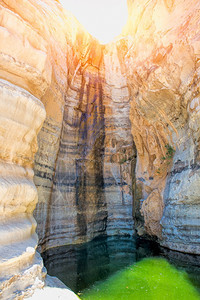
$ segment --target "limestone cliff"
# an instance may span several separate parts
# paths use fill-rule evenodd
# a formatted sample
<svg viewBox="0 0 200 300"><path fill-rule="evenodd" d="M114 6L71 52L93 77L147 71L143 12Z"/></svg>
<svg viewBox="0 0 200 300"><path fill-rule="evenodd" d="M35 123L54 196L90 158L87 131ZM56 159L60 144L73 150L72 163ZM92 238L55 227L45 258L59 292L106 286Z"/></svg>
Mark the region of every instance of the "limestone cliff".
<svg viewBox="0 0 200 300"><path fill-rule="evenodd" d="M28 294L32 286L39 287L43 286L42 269L43 265L41 257L36 253L37 241L37 236L35 233L36 223L32 215L34 209L37 201L37 190L33 182L33 176L34 174L32 169L34 156L37 150L37 135L45 118L45 111L41 102L27 91L4 80L0 80L0 130L1 134L0 141L0 208L0 299L12 299Z"/></svg>
<svg viewBox="0 0 200 300"><path fill-rule="evenodd" d="M44 105L48 114L39 139L39 154L36 158L38 169L44 166L47 174L53 172L56 156L58 149L63 113L63 107L65 91L67 83L67 67L65 63L67 50L66 39L72 43L78 27L77 22L71 15L63 12L60 6L53 1L49 2L27 1L6 1L0 1L0 48L0 77L8 81L1 81L0 103L1 109L1 199L0 203L1 207L0 226L1 230L0 247L0 299L19 299L31 293L34 288L43 286L42 258L34 252L38 244L37 234L35 234L36 224L32 214L38 199L37 191L33 182L33 166L34 156L37 150L37 135L45 118ZM48 202L48 188L43 180L43 191ZM65 30L67 18L71 41ZM40 204L42 201L41 193L39 193ZM39 184L36 177L35 182ZM60 18L55 16L60 14ZM90 35L86 34L86 38Z"/></svg>
<svg viewBox="0 0 200 300"><path fill-rule="evenodd" d="M120 72L120 66L115 45L104 48L93 41L85 55L80 61L67 90L66 95L61 137L54 178L54 184L48 209L48 218L45 225L46 232L42 239L43 250L58 245L78 243L89 240L101 234L133 234L131 162L134 162L135 156L130 128L129 113L129 95L126 80ZM119 68L118 74L115 68ZM113 66L112 61L116 61Z"/></svg>
<svg viewBox="0 0 200 300"><path fill-rule="evenodd" d="M134 192L133 211L136 222L136 228L139 234L147 233L160 239L161 244L182 251L199 253L199 245L198 165L198 69L199 39L198 35L199 3L195 0L191 6L190 1L175 3L161 1L145 2L128 1L129 11L129 18L121 37L109 45L103 46L92 38L84 42L85 33L81 36L77 34L73 47L76 51L67 59L68 73L68 86L66 92L61 138L57 159L54 167L53 186L50 197L43 214L38 208L38 219L48 217L41 225L42 231L41 241L44 249L59 244L86 241L102 233L131 233L131 196L129 192L134 182L134 165L136 153L130 134L129 115L132 123L132 134L138 155L136 173L137 180ZM127 216L130 226L127 232L124 220ZM44 193L44 185L39 188ZM48 177L44 171L44 177Z"/></svg>
<svg viewBox="0 0 200 300"><path fill-rule="evenodd" d="M176 250L194 253L200 253L199 242L199 215L200 211L199 198L199 141L199 55L200 51L199 34L199 11L200 5L199 1L178 1L129 1L129 19L123 33L130 36L127 40L126 46L127 50L124 57L123 64L127 66L126 71L128 82L132 97L131 117L132 125L132 132L138 153L136 173L137 177L137 189L136 206L141 207L141 212L144 218L145 226L148 233L159 237L162 245ZM137 220L142 220L140 215Z"/></svg>
<svg viewBox="0 0 200 300"><path fill-rule="evenodd" d="M103 47L82 28L78 22L55 1L7 1L0 1L1 13L1 28L0 77L11 83L2 82L3 89L13 85L13 90L19 90L23 95L22 100L13 91L13 101L19 105L19 117L10 111L9 104L6 108L10 119L17 118L23 123L24 118L25 128L32 125L31 136L27 138L34 150L26 145L26 136L21 126L15 140L9 124L10 136L6 134L2 144L3 150L6 144L14 146L10 151L14 158L15 151L22 161L18 161L25 169L24 160L28 164L30 154L32 160L36 150L36 135L44 118L44 113L37 116L41 121L35 120L34 107L26 111L23 107L24 99L34 99L40 106L38 98L44 103L47 116L38 138L39 149L35 158L35 174L34 181L37 187L39 200L35 214L37 221L41 249L59 245L86 241L100 234L133 234L132 201L132 179L131 172L135 164L135 150L130 130L129 111L129 96L126 80L120 69L120 65L115 45ZM10 221L5 213L8 225L2 215L2 228L6 228L4 236L11 231L13 239L9 238L1 242L12 249L16 259L11 262L9 274L1 272L2 297L21 297L28 286L27 293L42 282L42 263L34 262L35 249L37 245L37 237L34 233L36 225L31 215L37 201L37 194L28 187L28 192L24 187L12 195L6 193L4 203L10 196L14 203L24 198L21 194L27 194L31 202L22 203L23 212L16 210L17 218ZM33 190L32 171L13 171L18 181L23 176L29 180ZM5 260L5 251L3 247L1 258ZM25 217L20 220L19 214ZM34 280L39 278L38 284ZM13 139L13 144L9 141Z"/></svg>

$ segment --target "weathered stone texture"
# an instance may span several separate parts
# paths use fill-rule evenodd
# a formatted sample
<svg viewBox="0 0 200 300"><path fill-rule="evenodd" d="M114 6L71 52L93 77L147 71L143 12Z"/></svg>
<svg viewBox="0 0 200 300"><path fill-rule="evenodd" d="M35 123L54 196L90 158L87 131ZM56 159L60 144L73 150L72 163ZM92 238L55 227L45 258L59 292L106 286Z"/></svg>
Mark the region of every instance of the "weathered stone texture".
<svg viewBox="0 0 200 300"><path fill-rule="evenodd" d="M129 93L124 76L121 74L117 51L111 52L114 45L106 48L93 41L79 58L76 69L69 69L68 89L66 93L64 113L60 143L53 182L53 187L48 205L45 228L46 233L42 235L41 242L42 250L59 245L79 243L89 240L101 234L133 234L132 203L132 182L131 169L135 161L135 152L131 134L129 116ZM113 79L111 75L117 76L117 80ZM118 67L119 74L114 73ZM116 65L111 62L115 61Z"/></svg>
<svg viewBox="0 0 200 300"><path fill-rule="evenodd" d="M38 189L39 202L34 213L37 220L37 231L39 235L39 243L42 250L49 247L70 243L76 243L86 241L100 234L133 234L132 205L132 178L131 174L135 164L135 151L131 134L129 117L130 99L125 75L121 70L122 66L119 60L120 53L114 43L110 46L102 46L86 32L70 13L64 11L59 4L53 1L43 1L43 6L36 1L7 1L1 1L1 10L2 16L1 23L3 30L2 39L6 45L3 49L1 55L2 62L1 77L22 87L41 99L45 107L47 115L44 125L38 137L39 149L36 156L34 170L35 174L34 181ZM17 51L10 50L15 42Z"/></svg>
<svg viewBox="0 0 200 300"><path fill-rule="evenodd" d="M14 85L4 80L0 80L0 130L1 134L0 141L0 192L0 290L0 299L13 299L28 294L31 289L43 286L42 270L43 266L41 257L36 253L36 249L38 240L35 233L36 223L32 215L34 209L37 202L37 190L33 182L33 172L32 168L34 160L34 155L37 150L37 135L45 118L45 111L41 102L25 90Z"/></svg>
<svg viewBox="0 0 200 300"><path fill-rule="evenodd" d="M137 181L137 188L140 193L137 206L141 207L141 212L143 216L146 230L149 234L159 236L162 245L176 250L195 253L199 253L199 215L200 211L198 191L199 187L199 159L198 155L199 125L199 55L200 51L199 34L199 12L200 5L199 1L146 1L129 1L129 19L127 25L124 29L124 34L131 36L126 43L127 50L123 64L127 67L127 77L132 96L131 120L132 124L132 131L138 154L136 173Z"/></svg>
<svg viewBox="0 0 200 300"><path fill-rule="evenodd" d="M136 152L131 133L131 126L129 118L130 110L130 96L125 75L120 63L118 49L116 43L113 42L105 47L103 63L104 67L102 71L104 79L103 90L103 95L105 110L105 136L104 171L105 194L108 214L107 223L107 235L122 234L133 234L134 228L132 209L133 200L132 199L134 171L136 159Z"/></svg>

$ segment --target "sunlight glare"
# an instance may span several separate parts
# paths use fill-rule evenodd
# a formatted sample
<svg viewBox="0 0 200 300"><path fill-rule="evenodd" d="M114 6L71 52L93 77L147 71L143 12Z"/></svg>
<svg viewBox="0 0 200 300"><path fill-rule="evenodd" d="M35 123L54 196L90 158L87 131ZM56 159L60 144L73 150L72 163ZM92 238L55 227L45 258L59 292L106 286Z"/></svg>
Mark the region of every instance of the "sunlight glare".
<svg viewBox="0 0 200 300"><path fill-rule="evenodd" d="M117 36L121 33L122 29L125 24L127 20L127 4L126 0L60 0L60 2L64 8L72 12L77 19L85 28L89 33L100 41L100 43L105 44L113 40Z"/></svg>

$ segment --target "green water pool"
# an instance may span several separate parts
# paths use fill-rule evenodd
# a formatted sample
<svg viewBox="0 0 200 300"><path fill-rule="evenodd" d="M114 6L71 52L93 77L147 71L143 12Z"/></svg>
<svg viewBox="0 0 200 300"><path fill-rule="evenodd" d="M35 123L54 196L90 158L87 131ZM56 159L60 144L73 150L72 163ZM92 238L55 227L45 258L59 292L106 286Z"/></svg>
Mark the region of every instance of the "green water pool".
<svg viewBox="0 0 200 300"><path fill-rule="evenodd" d="M76 293L77 293L82 300L94 300L98 299L105 300L130 300L128 299L139 300L187 300L200 299L200 256L196 255L190 255L161 248L155 243L135 237L128 237L117 236L113 237L101 237L83 245L66 246L51 249L43 253L43 257L45 265L49 274L57 277Z"/></svg>
<svg viewBox="0 0 200 300"><path fill-rule="evenodd" d="M138 300L183 300L181 299L195 300L200 299L200 296L198 292L192 284L186 272L182 271L178 271L175 267L168 263L167 259L159 258L147 258L113 275L104 281L96 284L83 292L80 296L84 300L116 300L120 299L129 300L133 299Z"/></svg>

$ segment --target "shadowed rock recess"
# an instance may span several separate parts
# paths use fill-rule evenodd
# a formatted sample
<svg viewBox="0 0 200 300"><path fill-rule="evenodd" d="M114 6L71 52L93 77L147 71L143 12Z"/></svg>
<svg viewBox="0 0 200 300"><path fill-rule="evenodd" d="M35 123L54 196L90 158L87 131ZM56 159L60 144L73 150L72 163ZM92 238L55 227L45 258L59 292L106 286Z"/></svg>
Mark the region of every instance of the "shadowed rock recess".
<svg viewBox="0 0 200 300"><path fill-rule="evenodd" d="M1 191L0 202L0 298L13 299L26 296L43 283L41 258L35 254L37 239L35 232L36 224L32 215L38 198L37 206L34 212L39 240L39 250L43 251L56 246L81 243L88 241L99 235L132 235L135 229L138 234L156 237L160 244L174 250L191 253L200 254L200 125L200 92L199 87L200 63L200 1L127 0L129 16L121 35L108 45L102 45L86 31L70 13L64 10L58 2L53 0L0 0L0 112L1 116L0 129L0 187ZM33 183L33 164L35 174Z"/></svg>

